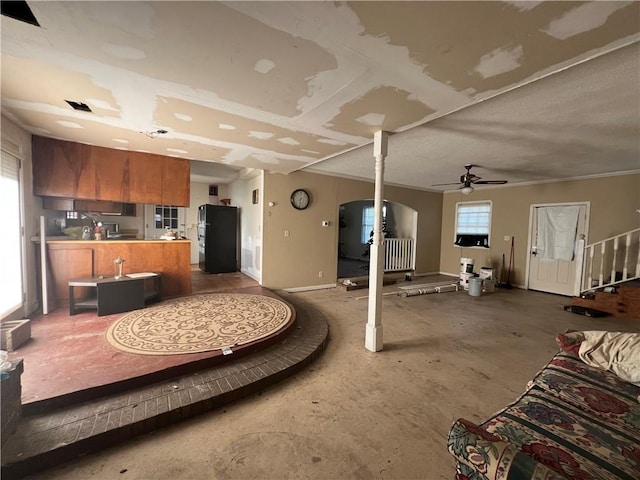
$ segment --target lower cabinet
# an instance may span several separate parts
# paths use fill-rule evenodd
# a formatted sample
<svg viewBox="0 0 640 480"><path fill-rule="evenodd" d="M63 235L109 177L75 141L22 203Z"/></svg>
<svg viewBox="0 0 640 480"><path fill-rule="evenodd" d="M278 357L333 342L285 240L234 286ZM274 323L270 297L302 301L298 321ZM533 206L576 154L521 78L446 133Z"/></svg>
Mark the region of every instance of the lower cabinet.
<svg viewBox="0 0 640 480"><path fill-rule="evenodd" d="M65 240L59 241L47 241L47 265L50 303L56 307L69 305L69 280L102 277L113 278L118 272L115 260L119 258L124 260L123 275L138 273L153 272L162 274L160 297L167 298L192 294L190 256L191 246L189 240L160 241L149 240L119 241L113 240L99 241ZM95 289L90 286L77 285L74 292L75 297L79 299L90 297L95 294Z"/></svg>

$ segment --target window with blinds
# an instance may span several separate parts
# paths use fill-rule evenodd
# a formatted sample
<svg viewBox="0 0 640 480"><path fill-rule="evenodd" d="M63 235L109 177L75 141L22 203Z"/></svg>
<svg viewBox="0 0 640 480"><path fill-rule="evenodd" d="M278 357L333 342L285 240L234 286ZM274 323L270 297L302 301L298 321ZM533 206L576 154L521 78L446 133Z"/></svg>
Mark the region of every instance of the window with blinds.
<svg viewBox="0 0 640 480"><path fill-rule="evenodd" d="M489 248L489 241L491 218L491 211L492 205L490 201L484 202L460 202L456 204L456 217L455 238L454 243L459 246L466 247L474 247Z"/></svg>

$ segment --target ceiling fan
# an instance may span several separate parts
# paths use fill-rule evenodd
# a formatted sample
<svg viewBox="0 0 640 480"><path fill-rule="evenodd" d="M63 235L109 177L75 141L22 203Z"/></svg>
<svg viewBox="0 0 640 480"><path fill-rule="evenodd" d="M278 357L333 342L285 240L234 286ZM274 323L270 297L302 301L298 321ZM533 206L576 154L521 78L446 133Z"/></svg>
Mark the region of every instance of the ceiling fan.
<svg viewBox="0 0 640 480"><path fill-rule="evenodd" d="M477 176L470 172L471 168L477 165L470 164L465 165L466 173L460 176L460 181L459 181L461 193L468 195L474 191L473 185L481 185L491 184L493 185L506 184L508 180L481 180L481 177ZM435 184L431 186L457 185L459 183L446 183L442 184Z"/></svg>

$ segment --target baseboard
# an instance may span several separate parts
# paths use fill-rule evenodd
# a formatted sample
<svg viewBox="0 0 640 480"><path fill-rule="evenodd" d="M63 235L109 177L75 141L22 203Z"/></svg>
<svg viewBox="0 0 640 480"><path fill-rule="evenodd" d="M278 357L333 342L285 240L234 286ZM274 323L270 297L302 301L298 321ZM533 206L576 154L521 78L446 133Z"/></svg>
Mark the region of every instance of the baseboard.
<svg viewBox="0 0 640 480"><path fill-rule="evenodd" d="M435 273L438 274L455 277L460 278L460 273L454 273L444 272L440 271Z"/></svg>
<svg viewBox="0 0 640 480"><path fill-rule="evenodd" d="M335 283L332 284L318 285L317 285L301 287L283 288L282 290L288 293L292 293L299 292L316 290L334 288L338 285Z"/></svg>

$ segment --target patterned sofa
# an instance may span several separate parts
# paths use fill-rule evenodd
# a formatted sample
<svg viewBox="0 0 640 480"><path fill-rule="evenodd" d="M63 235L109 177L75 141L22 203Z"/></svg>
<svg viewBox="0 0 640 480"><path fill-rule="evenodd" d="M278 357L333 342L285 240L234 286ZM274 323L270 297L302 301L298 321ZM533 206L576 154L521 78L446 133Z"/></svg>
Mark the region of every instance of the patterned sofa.
<svg viewBox="0 0 640 480"><path fill-rule="evenodd" d="M557 339L563 349L529 382L526 393L479 426L462 418L454 422L449 433L448 449L457 461L456 480L607 480L611 479L640 480L640 387L623 380L611 371L587 365L578 355L577 348L567 344L562 333Z"/></svg>

